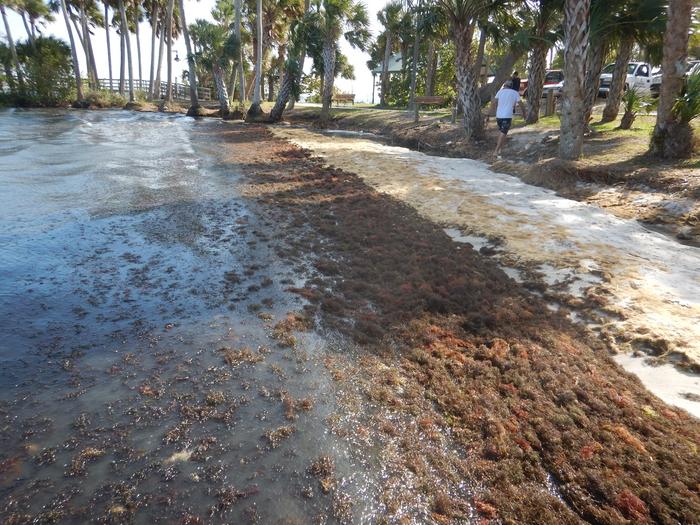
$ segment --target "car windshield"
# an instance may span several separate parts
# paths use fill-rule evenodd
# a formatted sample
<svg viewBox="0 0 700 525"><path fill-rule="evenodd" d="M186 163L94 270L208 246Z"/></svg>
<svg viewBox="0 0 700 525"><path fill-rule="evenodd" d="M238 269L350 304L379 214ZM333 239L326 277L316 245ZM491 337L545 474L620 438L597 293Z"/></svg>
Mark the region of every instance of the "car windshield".
<svg viewBox="0 0 700 525"><path fill-rule="evenodd" d="M608 74L613 73L615 65L616 64L608 64L602 71L603 74Z"/></svg>
<svg viewBox="0 0 700 525"><path fill-rule="evenodd" d="M697 64L700 64L700 61L691 61L687 63L686 72L690 72Z"/></svg>
<svg viewBox="0 0 700 525"><path fill-rule="evenodd" d="M637 64L629 64L628 67L628 73L629 75L633 75L637 67Z"/></svg>
<svg viewBox="0 0 700 525"><path fill-rule="evenodd" d="M559 82L562 80L563 76L562 72L557 71L553 71L548 73L547 73L545 78L545 82L550 83L555 82Z"/></svg>

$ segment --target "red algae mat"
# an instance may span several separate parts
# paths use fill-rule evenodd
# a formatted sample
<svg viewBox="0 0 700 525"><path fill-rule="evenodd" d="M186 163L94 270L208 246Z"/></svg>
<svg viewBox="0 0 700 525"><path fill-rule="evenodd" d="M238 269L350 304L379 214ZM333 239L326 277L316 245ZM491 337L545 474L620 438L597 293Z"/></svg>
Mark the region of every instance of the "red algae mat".
<svg viewBox="0 0 700 525"><path fill-rule="evenodd" d="M591 338L510 279L491 262L468 247L454 243L441 229L395 198L371 190L357 175L330 167L260 126L231 126L222 139L231 144L231 161L244 164L249 183L244 191L285 228L286 244L279 254L292 260L312 255L317 274L302 287L289 288L309 301L307 314L316 316L322 329L337 331L356 343L365 357L329 363L335 378L359 399L369 400L388 414L399 414L416 423L399 442L399 462L425 483L416 486L431 503L431 521L438 523L700 523L700 423L681 410L665 405L611 360L603 342ZM436 455L426 452L440 434L448 434L456 449ZM470 487L459 496L436 487L435 480ZM378 414L377 429L401 437L404 429L394 427Z"/></svg>

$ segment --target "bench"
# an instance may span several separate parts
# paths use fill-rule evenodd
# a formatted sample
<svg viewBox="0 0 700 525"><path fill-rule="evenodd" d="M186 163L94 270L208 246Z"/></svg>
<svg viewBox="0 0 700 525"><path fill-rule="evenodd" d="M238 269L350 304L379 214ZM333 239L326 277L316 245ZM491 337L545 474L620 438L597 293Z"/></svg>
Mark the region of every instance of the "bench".
<svg viewBox="0 0 700 525"><path fill-rule="evenodd" d="M419 117L419 111L421 105L444 105L446 101L445 97L439 96L416 96L414 106L415 114L414 121L418 123Z"/></svg>
<svg viewBox="0 0 700 525"><path fill-rule="evenodd" d="M337 95L333 95L332 100L336 102L336 106L337 105L342 102L345 103L350 103L354 106L354 102L355 94L335 94Z"/></svg>

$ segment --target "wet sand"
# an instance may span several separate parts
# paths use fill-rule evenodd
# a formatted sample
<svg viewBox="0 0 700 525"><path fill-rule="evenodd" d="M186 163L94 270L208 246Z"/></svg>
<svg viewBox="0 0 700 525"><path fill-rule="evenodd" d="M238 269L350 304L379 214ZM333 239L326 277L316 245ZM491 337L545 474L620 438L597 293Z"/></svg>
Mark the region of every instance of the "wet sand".
<svg viewBox="0 0 700 525"><path fill-rule="evenodd" d="M681 410L665 405L610 360L604 347L467 245L455 243L441 228L395 198L377 192L352 172L332 169L262 127L149 115L126 116L117 145L112 134L124 114L68 112L39 123L53 135L42 140L52 155L42 157L30 138L2 156L29 159L37 172L0 172L0 184L29 190L3 219L3 269L12 278L0 289L3 347L0 453L0 520L4 523L494 523L697 523L700 512L700 424ZM75 161L78 155L55 156L77 142L80 148L102 147L103 163Z"/></svg>

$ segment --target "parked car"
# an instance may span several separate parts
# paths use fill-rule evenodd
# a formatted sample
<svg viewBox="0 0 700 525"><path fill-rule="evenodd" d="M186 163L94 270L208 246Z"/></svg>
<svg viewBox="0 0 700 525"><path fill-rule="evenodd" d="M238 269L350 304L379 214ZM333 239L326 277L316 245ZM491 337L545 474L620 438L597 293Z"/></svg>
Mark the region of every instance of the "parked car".
<svg viewBox="0 0 700 525"><path fill-rule="evenodd" d="M659 96L662 79L662 73L660 70L653 75L650 87L651 96L655 98ZM687 63L685 77L690 76L689 75L700 71L700 60L689 60Z"/></svg>
<svg viewBox="0 0 700 525"><path fill-rule="evenodd" d="M648 94L650 90L652 75L652 68L648 63L642 62L630 62L628 66L627 75L624 87L625 92L629 88L633 87L643 94ZM615 64L611 63L604 67L600 76L599 92L599 96L606 97L609 92Z"/></svg>
<svg viewBox="0 0 700 525"><path fill-rule="evenodd" d="M564 79L564 75L562 70L547 70L545 77L542 96L546 97L549 92L552 91L556 97L560 96L562 92L563 85Z"/></svg>

